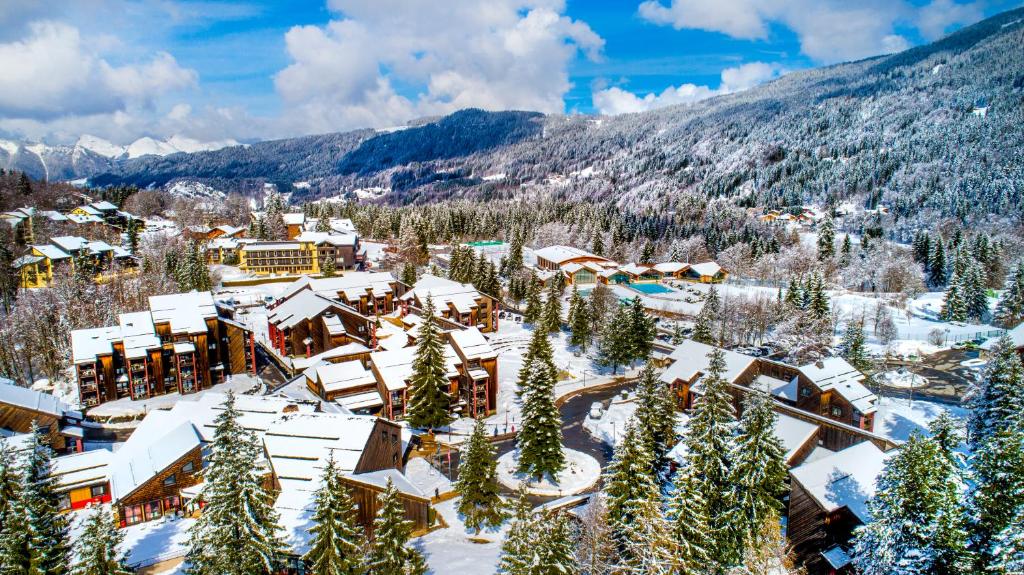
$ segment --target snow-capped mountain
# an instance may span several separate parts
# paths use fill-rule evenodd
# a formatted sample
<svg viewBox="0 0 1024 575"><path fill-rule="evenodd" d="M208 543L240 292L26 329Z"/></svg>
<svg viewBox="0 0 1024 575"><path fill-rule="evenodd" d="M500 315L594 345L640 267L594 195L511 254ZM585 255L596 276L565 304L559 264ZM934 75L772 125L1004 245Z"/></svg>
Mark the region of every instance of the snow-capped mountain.
<svg viewBox="0 0 1024 575"><path fill-rule="evenodd" d="M118 145L100 137L84 134L72 145L51 145L10 140L0 140L0 167L23 171L35 178L45 178L53 180L71 180L110 170L119 162L147 156L165 156L177 153L191 153L216 150L240 144L234 140L225 140L206 142L179 135L175 135L165 140L143 137L127 145Z"/></svg>

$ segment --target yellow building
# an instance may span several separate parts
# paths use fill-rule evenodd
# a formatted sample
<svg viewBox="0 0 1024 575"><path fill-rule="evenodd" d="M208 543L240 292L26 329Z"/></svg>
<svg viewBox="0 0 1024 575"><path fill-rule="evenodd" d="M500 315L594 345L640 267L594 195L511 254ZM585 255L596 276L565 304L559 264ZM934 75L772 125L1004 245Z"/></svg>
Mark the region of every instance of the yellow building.
<svg viewBox="0 0 1024 575"><path fill-rule="evenodd" d="M14 266L20 273L20 287L28 289L51 286L55 272L66 268L69 273L73 271L76 257L87 255L96 273L95 278L98 283L103 283L118 275L132 274L137 272L137 260L124 248L117 246L111 246L105 242L96 240L92 241L76 236L51 237L52 244L31 245L29 253L15 260Z"/></svg>
<svg viewBox="0 0 1024 575"><path fill-rule="evenodd" d="M270 242L255 242L242 245L238 250L239 261L237 266L243 271L259 275L279 274L284 275L317 274L321 271L316 246L313 242L287 241L272 241Z"/></svg>
<svg viewBox="0 0 1024 575"><path fill-rule="evenodd" d="M49 286L52 281L54 270L62 266L72 266L72 256L54 245L31 245L30 253L15 260L14 267L19 270L22 288L35 288Z"/></svg>

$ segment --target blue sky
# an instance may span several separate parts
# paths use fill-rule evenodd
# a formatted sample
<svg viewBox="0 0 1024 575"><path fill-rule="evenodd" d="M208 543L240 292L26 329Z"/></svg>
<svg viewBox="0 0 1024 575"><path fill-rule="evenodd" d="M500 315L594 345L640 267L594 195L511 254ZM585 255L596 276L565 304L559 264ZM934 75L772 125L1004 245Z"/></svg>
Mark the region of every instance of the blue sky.
<svg viewBox="0 0 1024 575"><path fill-rule="evenodd" d="M625 113L682 103L747 88L791 71L895 51L928 41L984 17L1020 5L1019 0L541 0L345 0L228 2L213 0L67 0L44 4L33 0L6 0L0 11L0 130L4 135L36 140L72 141L85 132L123 144L141 136L247 140L399 124L419 116L440 114L464 107L531 109L557 113Z"/></svg>

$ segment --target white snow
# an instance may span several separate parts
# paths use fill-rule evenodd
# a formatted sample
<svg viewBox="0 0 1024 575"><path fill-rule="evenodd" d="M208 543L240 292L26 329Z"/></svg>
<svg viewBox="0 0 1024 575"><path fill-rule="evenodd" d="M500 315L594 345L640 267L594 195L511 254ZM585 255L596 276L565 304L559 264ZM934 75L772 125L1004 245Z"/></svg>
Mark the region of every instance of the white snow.
<svg viewBox="0 0 1024 575"><path fill-rule="evenodd" d="M583 423L583 427L589 434L605 444L615 447L625 434L626 426L635 413L637 406L633 398L625 398L620 394L613 398L608 408L604 410L601 417L597 421L588 415Z"/></svg>
<svg viewBox="0 0 1024 575"><path fill-rule="evenodd" d="M500 557L501 545L510 524L507 520L496 530L485 530L477 537L472 530L466 528L456 509L460 499L456 498L436 504L434 508L448 526L431 532L411 542L411 546L420 550L424 555L433 575L490 575L496 572Z"/></svg>
<svg viewBox="0 0 1024 575"><path fill-rule="evenodd" d="M927 428L930 422L945 412L958 419L965 420L969 411L962 407L942 404L935 402L919 399L915 400L883 396L879 396L874 427L874 433L899 441L904 441L908 439L912 432L917 431L927 434Z"/></svg>
<svg viewBox="0 0 1024 575"><path fill-rule="evenodd" d="M600 478L601 472L600 464L592 457L584 453L562 447L567 464L556 479L546 475L539 481L516 471L519 455L518 449L500 456L498 460L498 479L501 484L515 491L525 480L528 493L545 496L565 496L580 493L594 486Z"/></svg>
<svg viewBox="0 0 1024 575"><path fill-rule="evenodd" d="M414 485L425 494L432 497L442 496L453 491L452 482L438 470L432 466L424 458L416 457L409 460L406 465L405 474L408 481Z"/></svg>
<svg viewBox="0 0 1024 575"><path fill-rule="evenodd" d="M902 369L890 371L877 375L876 378L884 385L897 388L908 388L922 387L927 385L928 380L924 377L913 373L903 368Z"/></svg>

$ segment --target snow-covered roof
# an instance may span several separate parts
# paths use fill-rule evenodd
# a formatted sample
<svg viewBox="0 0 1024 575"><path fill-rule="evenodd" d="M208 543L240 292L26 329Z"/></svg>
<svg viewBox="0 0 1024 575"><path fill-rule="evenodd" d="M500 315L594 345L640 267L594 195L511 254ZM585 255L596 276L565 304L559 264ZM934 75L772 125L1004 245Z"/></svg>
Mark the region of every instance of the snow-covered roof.
<svg viewBox="0 0 1024 575"><path fill-rule="evenodd" d="M53 395L19 386L10 380L0 379L0 402L5 404L32 411L57 417L62 417L66 415L80 415L68 405Z"/></svg>
<svg viewBox="0 0 1024 575"><path fill-rule="evenodd" d="M315 377L326 393L336 392L376 385L376 380L372 372L364 367L361 361L356 360L332 364L321 365L315 369Z"/></svg>
<svg viewBox="0 0 1024 575"><path fill-rule="evenodd" d="M272 424L263 436L265 448L276 476L283 488L315 488L315 483L321 475L329 453L333 455L336 464L342 472L350 473L355 469L377 420L374 416L349 415L329 413L286 414Z"/></svg>
<svg viewBox="0 0 1024 575"><path fill-rule="evenodd" d="M239 425L260 437L278 420L287 412L310 412L315 409L315 405L296 401L290 398L273 396L260 396L237 394L235 398L235 408L240 414L238 420ZM170 411L174 415L179 419L191 422L204 442L212 441L218 415L223 412L227 397L224 393L207 392L195 400L183 399L178 401Z"/></svg>
<svg viewBox="0 0 1024 575"><path fill-rule="evenodd" d="M791 475L814 499L828 513L843 507L847 508L865 524L871 519L866 505L875 492L875 481L893 452L886 453L869 441L865 441L815 461L800 466L791 470Z"/></svg>
<svg viewBox="0 0 1024 575"><path fill-rule="evenodd" d="M666 383L671 383L677 380L690 381L699 375L703 376L707 371L710 360L708 356L715 347L686 338L668 357L672 364L661 373L660 380ZM739 376L743 372L755 362L755 358L728 350L722 350L725 361L725 370L722 376L727 382L734 383Z"/></svg>
<svg viewBox="0 0 1024 575"><path fill-rule="evenodd" d="M94 240L88 242L85 246L90 252L90 253L94 255L103 253L113 251L114 248L109 244L103 241L98 240Z"/></svg>
<svg viewBox="0 0 1024 575"><path fill-rule="evenodd" d="M262 241L258 242L246 243L240 249L245 252L266 251L281 250L298 250L302 249L302 243L295 241Z"/></svg>
<svg viewBox="0 0 1024 575"><path fill-rule="evenodd" d="M367 346L357 342L350 342L343 345L335 347L308 358L302 357L292 358L292 364L295 369L306 369L307 367L314 366L327 361L333 359L367 353L371 351Z"/></svg>
<svg viewBox="0 0 1024 575"><path fill-rule="evenodd" d="M96 223L102 223L103 219L97 215L89 214L85 215L70 213L72 214L67 214L66 218L71 221L77 224Z"/></svg>
<svg viewBox="0 0 1024 575"><path fill-rule="evenodd" d="M95 202L89 205L97 210L104 211L115 211L118 209L117 206L108 201L101 201Z"/></svg>
<svg viewBox="0 0 1024 575"><path fill-rule="evenodd" d="M212 294L208 292L191 292L154 296L149 297L149 302L154 323L158 324L169 322L172 333L199 333L207 331L206 319L217 317L217 313Z"/></svg>
<svg viewBox="0 0 1024 575"><path fill-rule="evenodd" d="M838 545L833 545L833 546L821 552L822 557L825 559L834 570L841 570L852 562L850 555L844 548Z"/></svg>
<svg viewBox="0 0 1024 575"><path fill-rule="evenodd" d="M390 272L360 272L348 271L340 275L328 278L312 278L305 276L290 284L282 294L282 299L285 299L304 289L309 289L325 297L334 298L339 297L342 293L350 301L354 302L359 300L360 296L367 295L367 289L373 297L380 297L392 292L392 285L396 280Z"/></svg>
<svg viewBox="0 0 1024 575"><path fill-rule="evenodd" d="M96 216L101 215L101 211L90 204L91 205L84 205L77 208L78 209L86 213L86 214Z"/></svg>
<svg viewBox="0 0 1024 575"><path fill-rule="evenodd" d="M335 246L354 246L358 241L358 237L355 233L340 234L329 232L324 232L304 231L295 238L295 241L312 243L318 245L329 244Z"/></svg>
<svg viewBox="0 0 1024 575"><path fill-rule="evenodd" d="M27 265L34 264L44 260L42 256L29 255L25 255L16 259L12 262L12 266L17 269L19 269Z"/></svg>
<svg viewBox="0 0 1024 575"><path fill-rule="evenodd" d="M492 359L497 357L497 354L483 335L475 326L467 329L449 332L452 344L467 360L480 359Z"/></svg>
<svg viewBox="0 0 1024 575"><path fill-rule="evenodd" d="M664 262L653 265L653 267L658 271L664 273L676 273L689 267L689 264L680 262Z"/></svg>
<svg viewBox="0 0 1024 575"><path fill-rule="evenodd" d="M832 357L799 367L800 371L822 391L834 391L852 404L855 409L865 414L875 411L877 396L861 383L866 377L841 357Z"/></svg>
<svg viewBox="0 0 1024 575"><path fill-rule="evenodd" d="M70 255L58 247L50 244L40 244L38 245L32 245L31 247L50 260L58 260L70 258Z"/></svg>
<svg viewBox="0 0 1024 575"><path fill-rule="evenodd" d="M59 212L51 210L40 211L41 215L52 221L67 221L68 217L63 214Z"/></svg>
<svg viewBox="0 0 1024 575"><path fill-rule="evenodd" d="M80 487L104 483L109 480L109 474L108 465L113 456L111 451L104 449L98 449L79 453L56 457L51 460L51 470L50 475L55 481L57 490L64 491Z"/></svg>
<svg viewBox="0 0 1024 575"><path fill-rule="evenodd" d="M71 252L80 250L84 248L88 245L89 241L82 237L76 236L58 236L51 238L51 243L55 245L66 252Z"/></svg>
<svg viewBox="0 0 1024 575"><path fill-rule="evenodd" d="M789 461L797 452L802 447L812 438L815 437L818 431L818 426L814 424L783 413L778 413L774 427L774 434L781 441L786 452L784 460Z"/></svg>
<svg viewBox="0 0 1024 575"><path fill-rule="evenodd" d="M232 236L239 233L246 229L243 227L238 227L227 225L220 225L213 228L222 232L226 236Z"/></svg>
<svg viewBox="0 0 1024 575"><path fill-rule="evenodd" d="M302 321L309 320L337 306L336 302L311 291L304 290L289 298L269 312L267 319L269 323L275 325L280 329L287 329L293 327Z"/></svg>
<svg viewBox="0 0 1024 575"><path fill-rule="evenodd" d="M301 212L296 213L286 213L282 214L282 219L286 225L302 225L305 221L305 214Z"/></svg>
<svg viewBox="0 0 1024 575"><path fill-rule="evenodd" d="M630 263L619 268L619 271L632 275L637 276L641 275L651 269L647 266L645 266L634 263Z"/></svg>
<svg viewBox="0 0 1024 575"><path fill-rule="evenodd" d="M113 455L109 463L111 481L112 497L116 501L126 497L194 449L200 446L200 438L191 422L181 419L170 412L157 410L150 412L134 431L129 438Z"/></svg>
<svg viewBox="0 0 1024 575"><path fill-rule="evenodd" d="M413 371L412 363L417 349L413 346L391 350L374 352L370 356L371 361L376 370L380 375L387 391L397 391L407 387L407 381L411 378ZM446 344L444 348L446 375L452 378L458 374L456 366L459 360L453 348Z"/></svg>
<svg viewBox="0 0 1024 575"><path fill-rule="evenodd" d="M482 296L472 285L459 283L452 280L426 274L415 283L414 288L402 296L402 300L409 301L416 299L420 301L421 305L425 305L426 299L430 297L438 311L452 306L460 314L469 313L478 306L477 302Z"/></svg>
<svg viewBox="0 0 1024 575"><path fill-rule="evenodd" d="M95 362L97 356L113 354L112 342L120 337L120 329L116 326L73 330L71 334L72 358L74 364Z"/></svg>
<svg viewBox="0 0 1024 575"><path fill-rule="evenodd" d="M759 374L751 384L751 387L765 392L777 397L791 401L797 401L798 378L794 377L787 381L762 374Z"/></svg>
<svg viewBox="0 0 1024 575"><path fill-rule="evenodd" d="M570 246L559 245L555 245L539 249L534 251L536 257L549 261L557 265L561 265L562 263L572 259L581 258L605 259L601 257L581 249Z"/></svg>
<svg viewBox="0 0 1024 575"><path fill-rule="evenodd" d="M720 265L713 261L706 262L695 264L690 264L689 268L694 271L697 275L704 276L716 276L722 269Z"/></svg>

